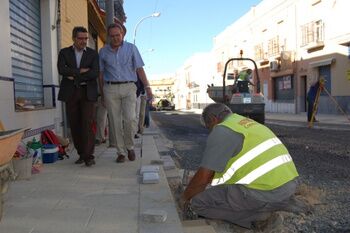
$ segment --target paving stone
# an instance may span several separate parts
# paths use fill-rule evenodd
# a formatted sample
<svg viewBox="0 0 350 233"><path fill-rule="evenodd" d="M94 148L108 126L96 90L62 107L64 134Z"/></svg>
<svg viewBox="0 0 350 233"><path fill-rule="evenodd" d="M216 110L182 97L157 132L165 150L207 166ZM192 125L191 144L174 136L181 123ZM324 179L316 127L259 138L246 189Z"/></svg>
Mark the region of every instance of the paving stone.
<svg viewBox="0 0 350 233"><path fill-rule="evenodd" d="M169 170L174 169L176 168L175 163L172 161L165 161L163 165L163 169L165 170Z"/></svg>
<svg viewBox="0 0 350 233"><path fill-rule="evenodd" d="M164 171L166 175L166 176L168 179L171 178L176 178L181 180L181 177L179 173L178 169L174 168L176 169L165 170L164 168Z"/></svg>
<svg viewBox="0 0 350 233"><path fill-rule="evenodd" d="M158 173L159 171L159 166L155 165L142 165L141 169L140 170L140 174L143 175L145 173L150 173L148 172L154 173Z"/></svg>
<svg viewBox="0 0 350 233"><path fill-rule="evenodd" d="M162 160L165 162L169 161L173 161L172 157L169 155L165 155L161 157L161 161Z"/></svg>
<svg viewBox="0 0 350 233"><path fill-rule="evenodd" d="M156 160L151 160L151 164L155 164L162 165L164 164L164 161L160 159L154 159Z"/></svg>
<svg viewBox="0 0 350 233"><path fill-rule="evenodd" d="M158 223L165 222L167 218L167 212L163 210L152 209L148 209L142 213L142 217L143 221L148 222L154 223Z"/></svg>
<svg viewBox="0 0 350 233"><path fill-rule="evenodd" d="M156 172L146 172L144 173L143 174L143 184L154 184L159 183L159 174Z"/></svg>

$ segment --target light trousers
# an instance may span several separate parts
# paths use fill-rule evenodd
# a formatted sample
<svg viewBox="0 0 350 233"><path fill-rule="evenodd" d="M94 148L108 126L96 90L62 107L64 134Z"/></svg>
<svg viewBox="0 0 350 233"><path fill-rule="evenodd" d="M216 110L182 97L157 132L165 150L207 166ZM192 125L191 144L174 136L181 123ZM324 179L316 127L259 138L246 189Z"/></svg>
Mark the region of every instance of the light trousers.
<svg viewBox="0 0 350 233"><path fill-rule="evenodd" d="M108 113L110 121L110 130L114 130L112 134L115 138L117 153L125 156L129 153L126 151L134 149L134 129L136 101L136 85L133 83L124 83L122 84L104 84L104 95L105 103Z"/></svg>
<svg viewBox="0 0 350 233"><path fill-rule="evenodd" d="M99 97L97 104L96 125L96 139L100 141L101 142L105 140L106 139L105 134L105 130L107 126L107 119L108 121L108 127L112 124L109 123L110 120L107 114L107 110L105 106L102 105L101 98ZM109 137L109 146L111 147L115 147L115 138L113 130L111 130L108 128Z"/></svg>

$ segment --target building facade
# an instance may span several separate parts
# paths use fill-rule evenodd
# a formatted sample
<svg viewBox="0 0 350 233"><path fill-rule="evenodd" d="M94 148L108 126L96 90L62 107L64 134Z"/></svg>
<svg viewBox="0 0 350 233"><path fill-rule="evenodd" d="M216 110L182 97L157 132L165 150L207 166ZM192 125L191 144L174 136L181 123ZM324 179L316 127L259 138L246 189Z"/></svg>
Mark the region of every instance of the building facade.
<svg viewBox="0 0 350 233"><path fill-rule="evenodd" d="M350 8L350 1L344 0L264 0L214 38L214 44L213 51L217 68L217 78L222 74L225 61L233 57L240 57L240 52L243 51L243 57L253 58L257 62L261 85L261 90L265 97L266 112L300 113L306 111L306 93L311 84L320 78L325 80L325 90L321 94L317 112L327 114L340 114L338 104L345 112L350 112L350 61L349 57L350 29L343 21L347 14L346 9Z"/></svg>
<svg viewBox="0 0 350 233"><path fill-rule="evenodd" d="M195 54L186 60L183 66L175 75L176 85L174 89L175 91L175 102L177 102L176 109L190 109L194 108L201 109L205 107L209 103L214 102L208 97L206 89L208 85L210 85L214 82L213 73L215 70L212 53L211 52L203 53L205 52Z"/></svg>

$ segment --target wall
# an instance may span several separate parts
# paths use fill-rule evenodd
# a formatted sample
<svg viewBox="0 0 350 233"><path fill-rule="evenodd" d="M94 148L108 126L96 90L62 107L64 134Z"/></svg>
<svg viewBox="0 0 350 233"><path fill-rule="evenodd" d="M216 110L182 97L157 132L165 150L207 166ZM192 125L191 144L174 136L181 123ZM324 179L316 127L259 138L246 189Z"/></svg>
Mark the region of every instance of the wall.
<svg viewBox="0 0 350 233"><path fill-rule="evenodd" d="M1 108L0 115L0 119L3 123L6 128L10 128L11 120L12 115L14 110L14 106L13 81L9 78L12 78L11 59L10 35L9 12L9 1L0 1L0 20L2 23L2 35L0 38L0 49L1 53L0 62L0 110Z"/></svg>
<svg viewBox="0 0 350 233"><path fill-rule="evenodd" d="M9 13L9 3L7 0L5 1L0 1L0 22L2 22L1 28L2 34L0 38L0 49L1 53L0 64L0 76L5 77L10 77L12 76L11 63L11 49L9 45L10 45L10 34Z"/></svg>
<svg viewBox="0 0 350 233"><path fill-rule="evenodd" d="M87 4L88 4L86 0L62 0L61 3L61 48L66 47L72 45L72 31L75 26L82 26L86 28L88 28L88 9Z"/></svg>

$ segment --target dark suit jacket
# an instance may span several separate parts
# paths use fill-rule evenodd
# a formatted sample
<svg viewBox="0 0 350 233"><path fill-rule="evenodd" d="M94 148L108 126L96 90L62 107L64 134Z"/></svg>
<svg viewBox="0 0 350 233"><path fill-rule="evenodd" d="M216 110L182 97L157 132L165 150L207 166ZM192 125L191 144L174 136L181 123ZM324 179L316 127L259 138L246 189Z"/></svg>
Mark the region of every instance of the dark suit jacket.
<svg viewBox="0 0 350 233"><path fill-rule="evenodd" d="M73 46L72 46L61 49L59 53L57 66L59 74L63 76L60 85L60 89L58 95L58 100L62 101L67 102L73 94L76 88L81 88L80 85L81 82L87 82L87 99L91 101L97 101L98 94L97 85L97 81L99 73L99 60L98 53L94 50L87 47L84 51L81 59L80 68L89 68L90 70L84 73L80 73L80 69L77 68L76 59ZM74 80L67 79L69 76L73 76Z"/></svg>

